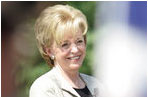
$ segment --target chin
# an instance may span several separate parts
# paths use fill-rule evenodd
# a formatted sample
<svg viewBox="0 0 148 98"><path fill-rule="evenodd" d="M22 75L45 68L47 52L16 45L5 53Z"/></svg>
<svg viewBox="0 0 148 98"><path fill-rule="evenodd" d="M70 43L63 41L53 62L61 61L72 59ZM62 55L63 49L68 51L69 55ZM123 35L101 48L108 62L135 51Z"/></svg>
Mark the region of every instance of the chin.
<svg viewBox="0 0 148 98"><path fill-rule="evenodd" d="M81 66L81 64L70 64L71 69L75 70L79 70L79 69Z"/></svg>

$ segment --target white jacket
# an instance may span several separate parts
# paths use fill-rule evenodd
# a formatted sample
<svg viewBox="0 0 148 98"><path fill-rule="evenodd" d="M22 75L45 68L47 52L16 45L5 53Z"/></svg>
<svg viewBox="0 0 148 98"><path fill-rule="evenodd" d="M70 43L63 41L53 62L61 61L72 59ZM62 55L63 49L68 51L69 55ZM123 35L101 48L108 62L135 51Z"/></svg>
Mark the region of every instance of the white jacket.
<svg viewBox="0 0 148 98"><path fill-rule="evenodd" d="M38 79L35 80L30 89L30 93L29 96L32 97L80 97L80 96L72 87L62 76L59 71L58 67L53 67L52 70L51 70L38 78ZM84 80L89 90L93 96L101 96L99 95L100 93L100 86L97 81L94 77L90 76L80 73L81 78Z"/></svg>

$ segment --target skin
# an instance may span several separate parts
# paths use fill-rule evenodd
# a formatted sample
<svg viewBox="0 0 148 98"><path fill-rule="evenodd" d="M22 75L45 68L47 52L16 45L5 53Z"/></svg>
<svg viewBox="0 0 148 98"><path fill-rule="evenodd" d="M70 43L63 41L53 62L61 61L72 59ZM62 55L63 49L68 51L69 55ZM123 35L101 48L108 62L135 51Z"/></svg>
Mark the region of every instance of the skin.
<svg viewBox="0 0 148 98"><path fill-rule="evenodd" d="M84 39L84 38L81 32L77 32L74 37L72 34L66 35L64 36L64 40L62 41L60 45L58 45L54 42L52 47L48 52L50 56L53 55L55 56L55 66L58 66L60 68L61 72L64 77L72 86L72 87L77 88L84 88L85 86L85 84L81 78L80 79L79 73L79 69L82 65L83 61L85 57L86 51L86 45Z"/></svg>

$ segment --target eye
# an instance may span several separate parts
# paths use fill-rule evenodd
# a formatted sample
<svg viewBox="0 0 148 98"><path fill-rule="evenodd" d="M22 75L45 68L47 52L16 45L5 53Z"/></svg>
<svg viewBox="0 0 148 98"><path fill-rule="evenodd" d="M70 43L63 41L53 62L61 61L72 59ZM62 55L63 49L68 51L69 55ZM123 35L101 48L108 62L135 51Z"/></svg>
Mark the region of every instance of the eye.
<svg viewBox="0 0 148 98"><path fill-rule="evenodd" d="M77 43L83 43L83 40L78 40Z"/></svg>
<svg viewBox="0 0 148 98"><path fill-rule="evenodd" d="M61 44L61 46L64 50L65 49L69 48L70 44L69 42L63 42L65 43Z"/></svg>
<svg viewBox="0 0 148 98"><path fill-rule="evenodd" d="M60 46L64 47L68 46L68 43L65 43Z"/></svg>

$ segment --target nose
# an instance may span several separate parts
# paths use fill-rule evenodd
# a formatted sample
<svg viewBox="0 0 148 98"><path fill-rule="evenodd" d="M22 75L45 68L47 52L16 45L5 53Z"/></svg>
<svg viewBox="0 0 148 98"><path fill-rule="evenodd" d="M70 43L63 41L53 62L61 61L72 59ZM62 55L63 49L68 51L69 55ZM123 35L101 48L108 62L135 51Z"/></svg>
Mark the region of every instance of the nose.
<svg viewBox="0 0 148 98"><path fill-rule="evenodd" d="M76 45L72 45L71 52L72 53L77 53L79 51L77 46Z"/></svg>

